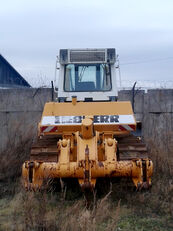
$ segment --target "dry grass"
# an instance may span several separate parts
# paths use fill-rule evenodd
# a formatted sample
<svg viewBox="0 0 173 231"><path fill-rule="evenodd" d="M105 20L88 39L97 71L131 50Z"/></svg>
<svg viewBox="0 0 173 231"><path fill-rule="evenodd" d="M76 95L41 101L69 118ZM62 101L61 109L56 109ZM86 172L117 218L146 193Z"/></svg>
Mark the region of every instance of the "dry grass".
<svg viewBox="0 0 173 231"><path fill-rule="evenodd" d="M14 177L19 177L19 176L21 172L21 166L24 161L28 156L29 158L29 148L31 145L31 140L27 138L26 140L22 140L19 145L11 147L10 147L4 151L1 155L2 156L1 161L0 174L1 180L4 179Z"/></svg>
<svg viewBox="0 0 173 231"><path fill-rule="evenodd" d="M33 136L33 126L28 126L27 129L25 127L25 134L23 131L21 127L21 123L17 122L19 123L15 123L15 125L11 131L8 130L7 143L7 148L1 153L0 154L1 159L0 160L0 181L5 180L18 178L21 174L21 168L22 164L25 160L29 158L29 156L31 145L35 136L34 134Z"/></svg>
<svg viewBox="0 0 173 231"><path fill-rule="evenodd" d="M155 145L154 141L147 141L150 148L151 158L154 163L153 187L150 191L136 192L128 187L127 181L122 181L113 185L113 192L108 194L99 200L95 199L93 205L90 209L86 209L84 199L80 197L76 200L63 200L60 194L56 193L37 192L37 193L23 191L20 185L19 178L21 171L21 165L28 155L32 139L22 139L19 146L12 145L6 152L4 156L1 160L0 173L0 230L4 231L7 230L21 231L25 230L30 231L38 231L42 230L49 231L69 231L86 231L91 230L95 231L110 230L114 231L125 230L173 230L173 178L173 150L171 144L162 146Z"/></svg>
<svg viewBox="0 0 173 231"><path fill-rule="evenodd" d="M135 192L127 187L126 182L124 187L120 182L120 192L115 194L114 198L120 199L124 198L126 200L122 200L137 214L142 216L146 216L150 214L153 214L161 216L166 216L169 221L173 216L173 176L173 150L167 149L162 149L154 144L153 141L148 142L150 151L150 157L154 164L154 171L152 179L152 187L149 191Z"/></svg>
<svg viewBox="0 0 173 231"><path fill-rule="evenodd" d="M155 212L151 210L153 197L153 195L148 202L145 193L134 193L130 195L126 191L126 202L122 196L121 206L118 200L113 201L111 192L101 199L94 202L96 203L89 209L86 209L83 197L73 201L62 200L61 195L57 193L35 192L24 192L19 185L13 198L4 198L0 200L0 230L5 231L11 230L18 231L24 231L22 230L31 231L85 231L126 231L133 230L140 231L157 230L159 231L164 230L171 231L173 227L169 213L161 216Z"/></svg>
<svg viewBox="0 0 173 231"><path fill-rule="evenodd" d="M103 230L115 230L119 217L120 203L112 205L109 200L109 195L98 201L95 206L91 209L86 209L83 198L73 202L69 202L60 200L57 195L48 194L44 192L36 192L38 193L20 191L20 192L16 194L14 198L9 202L8 207L1 205L0 222L4 221L1 225L1 230L29 230L27 231L35 230L68 231L74 230L78 231Z"/></svg>
<svg viewBox="0 0 173 231"><path fill-rule="evenodd" d="M162 147L162 148L157 146L152 142L150 142L151 156L152 159L154 163L154 172L153 181L152 194L153 196L151 202L155 209L157 211L162 214L165 213L169 214L169 215L173 216L173 154L172 143L170 143L170 145Z"/></svg>

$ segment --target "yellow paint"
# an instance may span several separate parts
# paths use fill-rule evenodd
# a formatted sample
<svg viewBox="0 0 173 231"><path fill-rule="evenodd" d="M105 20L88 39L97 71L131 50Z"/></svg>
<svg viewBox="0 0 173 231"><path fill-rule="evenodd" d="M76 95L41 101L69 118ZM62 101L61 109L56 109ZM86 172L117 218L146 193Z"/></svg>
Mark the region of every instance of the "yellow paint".
<svg viewBox="0 0 173 231"><path fill-rule="evenodd" d="M74 97L74 100L71 102L67 102L63 103L53 102L46 103L43 111L42 118L46 116L84 116L89 118L93 118L94 115L133 115L133 111L131 105L132 104L128 101L118 102L76 102ZM119 126L116 124L94 124L94 130L96 131L110 133L119 136L124 136L128 135L131 131L119 131ZM50 135L56 134L60 135L64 133L71 132L82 131L80 130L84 128L79 124L79 125L70 124L66 125L62 124L57 124L58 128L56 132L46 132L43 134ZM40 131L41 123L39 123L38 128L38 135L43 135ZM134 117L134 115L133 117L135 122L133 124L136 128L136 121ZM125 124L129 124L127 123L122 123Z"/></svg>
<svg viewBox="0 0 173 231"><path fill-rule="evenodd" d="M86 116L86 118L82 120L81 133L82 138L87 139L91 138L91 136L92 138L94 134L93 133L94 129L93 131L93 120L91 118L87 118Z"/></svg>
<svg viewBox="0 0 173 231"><path fill-rule="evenodd" d="M133 109L132 111L131 103L128 101L124 101L120 102L78 102L75 104L71 102L60 103L56 102L50 102L45 104L44 110L42 116L69 116L82 115L86 116L93 115L129 115L133 114Z"/></svg>
<svg viewBox="0 0 173 231"><path fill-rule="evenodd" d="M97 178L104 177L127 177L131 178L135 186L139 189L145 183L151 186L151 178L153 171L153 162L149 159L138 159L123 161L117 161L117 141L113 136L125 136L129 134L129 131L119 131L119 126L112 124L93 124L93 115L133 115L132 107L130 102L77 102L75 98L70 102L62 103L54 102L46 103L44 109L42 117L45 116L86 116L82 121L82 124L76 125L71 124L65 125L58 124L58 128L56 132L40 133L41 122L38 127L39 135L61 135L61 139L57 140L57 147L58 155L57 162L47 162L27 161L23 164L22 173L25 187L28 188L36 189L41 187L44 180L51 178L77 178L79 183L83 189L88 188L92 188L95 186ZM132 125L136 126L136 122Z"/></svg>
<svg viewBox="0 0 173 231"><path fill-rule="evenodd" d="M117 141L113 137L112 133L99 133L97 130L95 133L91 132L93 128L92 118L88 118L83 120L81 126L85 128L88 126L88 130L82 129L81 128L81 132L69 133L63 134L63 139L58 141L58 146L59 154L57 162L42 162L32 161L34 162L27 161L23 164L22 173L25 187L35 189L42 187L43 180L51 178L77 178L82 188L88 187L93 188L95 185L97 178L102 177L130 177L137 188L139 188L143 183L143 172L142 161L141 159L125 161L117 161L116 153L117 151ZM151 184L151 178L153 170L153 165L151 160L148 159L144 160L146 163L147 176L147 181L150 186ZM32 177L33 178L29 177L30 165L33 165L33 170Z"/></svg>

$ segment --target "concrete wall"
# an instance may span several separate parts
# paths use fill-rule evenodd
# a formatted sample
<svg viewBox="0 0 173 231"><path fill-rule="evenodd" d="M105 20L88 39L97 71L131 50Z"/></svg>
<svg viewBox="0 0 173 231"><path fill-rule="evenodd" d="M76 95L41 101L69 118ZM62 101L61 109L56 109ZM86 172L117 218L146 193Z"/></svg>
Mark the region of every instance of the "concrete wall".
<svg viewBox="0 0 173 231"><path fill-rule="evenodd" d="M168 90L161 89L163 90L154 90L148 91L148 93L144 95L143 125L144 123L143 130L143 134L146 139L150 139L154 141L154 142L157 146L162 148L164 151L168 151L172 150L173 146L172 144L173 142L173 90L171 89L166 89Z"/></svg>
<svg viewBox="0 0 173 231"><path fill-rule="evenodd" d="M151 90L148 90L148 92L140 91L139 90L135 91L134 106L134 110L137 120L142 121L142 134L146 141L147 142L151 141L158 147L168 151L173 150L173 89L155 89ZM121 91L119 94L119 100L132 100L132 91Z"/></svg>
<svg viewBox="0 0 173 231"><path fill-rule="evenodd" d="M43 109L45 102L50 101L51 99L51 89L32 89L26 88L28 89L0 89L0 153L9 146L17 142L20 142L21 139L25 139L29 135L35 135L37 131L37 124L40 120Z"/></svg>
<svg viewBox="0 0 173 231"><path fill-rule="evenodd" d="M28 135L35 136L37 132L37 124L40 120L42 112L45 102L51 101L51 89L26 89L0 89L0 153L10 145L14 145L14 141L18 142L28 136ZM143 128L142 132L145 139L152 139L157 145L161 144L167 147L171 145L173 137L172 133L173 129L173 90L150 90L146 93L139 90L135 92L134 105L134 110L137 120L142 121L143 123ZM132 92L124 90L119 92L119 99L124 101L128 100L132 100Z"/></svg>

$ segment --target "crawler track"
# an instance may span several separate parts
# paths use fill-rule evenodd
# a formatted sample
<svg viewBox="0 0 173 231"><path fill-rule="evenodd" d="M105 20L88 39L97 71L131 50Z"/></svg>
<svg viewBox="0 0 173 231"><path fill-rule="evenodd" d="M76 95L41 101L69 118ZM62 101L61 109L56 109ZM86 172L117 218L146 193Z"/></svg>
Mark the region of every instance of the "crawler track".
<svg viewBox="0 0 173 231"><path fill-rule="evenodd" d="M56 162L58 161L58 157L57 142L59 138L60 137L54 136L43 136L45 137L38 138L38 140L32 145L30 159L32 161L37 160L35 161L52 162Z"/></svg>
<svg viewBox="0 0 173 231"><path fill-rule="evenodd" d="M120 138L116 139L118 140L119 160L130 160L140 158L138 159L143 159L148 158L148 153L146 145L140 138L133 135L131 135L127 137Z"/></svg>
<svg viewBox="0 0 173 231"><path fill-rule="evenodd" d="M34 160L46 162L56 162L58 161L58 157L57 142L60 137L56 136L44 136L46 137L39 138L32 146L30 158L30 160ZM144 144L140 138L133 135L131 135L127 137L117 138L118 144L118 148L119 152L118 154L119 160L129 160L138 158L143 159L148 158L148 154L146 145Z"/></svg>

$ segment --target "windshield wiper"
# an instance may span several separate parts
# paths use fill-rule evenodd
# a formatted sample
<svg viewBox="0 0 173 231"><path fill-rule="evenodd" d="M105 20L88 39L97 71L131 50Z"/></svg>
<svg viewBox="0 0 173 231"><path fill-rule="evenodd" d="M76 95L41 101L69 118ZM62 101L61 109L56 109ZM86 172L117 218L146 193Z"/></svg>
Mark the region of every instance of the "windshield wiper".
<svg viewBox="0 0 173 231"><path fill-rule="evenodd" d="M86 68L86 66L83 66L80 74L79 75L79 82L81 82L83 76Z"/></svg>

